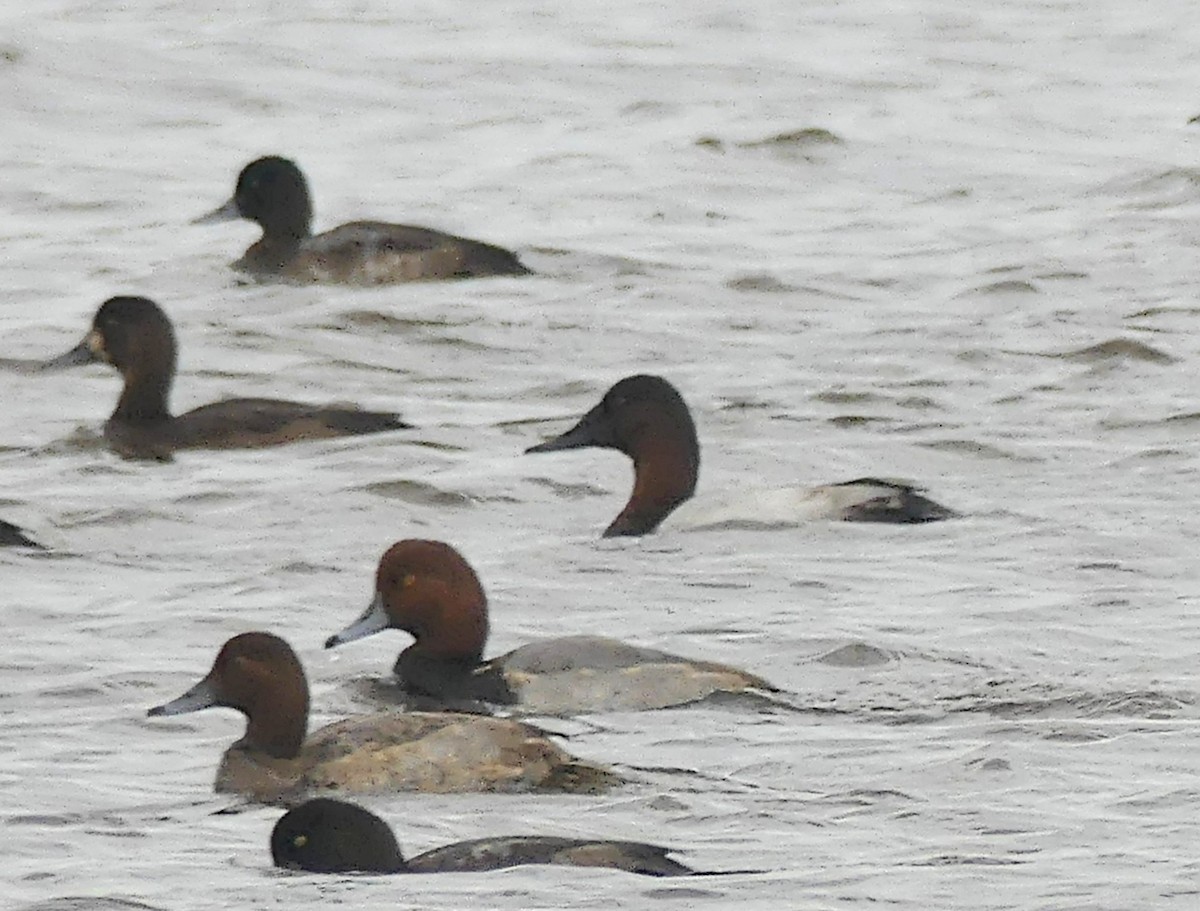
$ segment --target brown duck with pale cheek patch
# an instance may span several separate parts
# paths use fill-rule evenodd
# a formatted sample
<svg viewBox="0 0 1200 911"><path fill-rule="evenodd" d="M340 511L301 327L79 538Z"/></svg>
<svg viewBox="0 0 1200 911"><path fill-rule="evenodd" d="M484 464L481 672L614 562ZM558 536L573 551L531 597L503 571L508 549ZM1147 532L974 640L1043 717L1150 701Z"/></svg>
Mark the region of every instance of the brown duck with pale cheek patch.
<svg viewBox="0 0 1200 911"><path fill-rule="evenodd" d="M336 283L367 286L403 282L531 274L508 249L426 228L372 221L356 221L317 235L311 234L312 206L306 178L293 161L270 155L247 164L240 173L233 199L195 222L201 225L243 218L261 226L263 234L232 267L257 279L304 283Z"/></svg>
<svg viewBox="0 0 1200 911"><path fill-rule="evenodd" d="M104 428L105 439L116 452L131 458L168 458L175 450L255 448L344 436L383 432L411 427L394 414L361 410L350 407L327 407L275 399L253 398L230 399L207 405L173 417L167 404L176 369L176 340L170 320L157 304L142 297L113 297L100 306L90 330L78 347L42 365L46 371L95 362L109 363L121 373L125 384L115 409Z"/></svg>
<svg viewBox="0 0 1200 911"><path fill-rule="evenodd" d="M635 486L625 506L604 532L604 537L645 535L656 531L669 516L681 526L694 528L732 525L773 527L817 519L898 524L919 524L954 517L955 512L923 496L919 489L903 482L874 478L862 478L829 485L735 492L726 504L701 504L693 500L698 480L700 453L695 426L688 407L676 389L666 380L654 375L634 375L618 381L576 425L555 438L526 449L527 454L591 447L618 450L633 459Z"/></svg>
<svg viewBox="0 0 1200 911"><path fill-rule="evenodd" d="M177 699L149 710L152 717L189 713L211 707L233 708L247 717L246 732L223 755L215 782L216 791L238 793L259 801L276 801L314 792L362 793L387 791L464 792L598 792L622 782L614 772L568 755L534 728L510 720L452 713L383 713L336 722L306 737L309 703L308 685L299 660L285 640L262 631L235 636L225 643L206 677Z"/></svg>
<svg viewBox="0 0 1200 911"><path fill-rule="evenodd" d="M407 693L444 700L453 706L463 699L517 706L534 713L566 715L586 712L655 709L696 702L718 693L772 692L776 689L762 678L720 663L697 661L599 636L584 635L542 640L487 661L482 657L488 633L488 602L475 571L455 549L442 542L412 539L397 542L382 556L377 571L374 599L357 621L325 642L329 648L390 628L406 631L416 640L401 652L394 669L401 688Z"/></svg>

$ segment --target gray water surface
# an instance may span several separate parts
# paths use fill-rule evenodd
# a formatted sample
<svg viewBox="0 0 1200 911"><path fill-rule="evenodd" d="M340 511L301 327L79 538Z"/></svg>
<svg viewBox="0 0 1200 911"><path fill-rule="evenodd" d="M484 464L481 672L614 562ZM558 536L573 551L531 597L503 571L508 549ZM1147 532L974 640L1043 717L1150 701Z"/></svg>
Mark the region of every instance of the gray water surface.
<svg viewBox="0 0 1200 911"><path fill-rule="evenodd" d="M1200 198L1200 19L1187 3L1011 2L509 3L244 3L236 14L176 0L122 4L60 0L1 11L0 357L41 359L74 346L105 297L135 292L156 298L175 320L182 350L173 404L181 410L228 395L279 396L401 410L420 430L247 453L189 453L164 466L121 462L96 440L120 387L110 370L5 375L1 513L52 546L49 555L0 552L6 643L0 665L0 808L5 906L24 909L475 908L1133 909L1194 908L1199 900L1196 592L1200 315L1194 292ZM364 709L354 681L385 674L406 637L394 632L330 653L319 646L367 604L377 557L397 538L446 539L472 560L492 597L492 653L544 635L596 632L750 669L785 688L800 711L707 708L553 721L573 752L622 767L639 783L606 797L393 796L368 799L410 851L494 833L584 834L665 842L697 868L765 871L666 884L611 871L538 868L414 879L284 875L271 869L266 843L277 809L213 814L236 803L210 791L219 753L242 732L232 711L148 721L144 712L198 680L227 636L250 629L274 630L296 646L314 684L315 725ZM966 517L921 529L820 524L772 531L726 530L600 541L630 487L628 461L601 451L523 457L522 449L565 428L621 376L646 370L667 375L693 406L704 449L701 489L828 482L869 474L914 479ZM310 176L320 228L365 216L428 225L516 248L537 277L373 289L241 287L226 266L256 237L252 225L188 226L229 196L239 167L266 152L293 156Z"/></svg>

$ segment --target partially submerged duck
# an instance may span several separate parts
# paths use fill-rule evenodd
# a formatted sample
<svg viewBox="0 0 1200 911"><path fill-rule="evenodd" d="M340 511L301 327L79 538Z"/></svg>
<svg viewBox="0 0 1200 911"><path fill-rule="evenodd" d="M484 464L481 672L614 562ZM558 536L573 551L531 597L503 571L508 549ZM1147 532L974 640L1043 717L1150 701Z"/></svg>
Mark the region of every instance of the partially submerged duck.
<svg viewBox="0 0 1200 911"><path fill-rule="evenodd" d="M0 519L0 546L10 546L42 549L42 545L27 536L25 532L17 526Z"/></svg>
<svg viewBox="0 0 1200 911"><path fill-rule="evenodd" d="M262 236L232 267L257 279L290 281L297 283L340 283L358 285L374 285L413 281L524 274L531 273L512 252L497 246L425 228L372 221L356 221L317 235L311 234L312 206L305 176L294 162L274 155L254 160L240 171L233 199L195 222L205 224L246 218L262 227Z"/></svg>
<svg viewBox="0 0 1200 911"><path fill-rule="evenodd" d="M522 865L538 864L612 868L652 876L677 876L694 874L690 868L666 856L670 850L659 846L635 842L541 836L513 836L484 838L452 844L405 859L390 827L381 818L357 805L329 798L315 798L289 810L274 826L271 837L272 860L277 867L320 873L366 872L387 873L482 872Z"/></svg>
<svg viewBox="0 0 1200 911"><path fill-rule="evenodd" d="M235 708L247 717L245 735L225 751L217 771L215 791L243 794L260 802L287 799L313 792L359 793L385 791L468 792L597 792L622 782L612 771L569 756L534 727L505 719L454 713L380 713L336 722L306 736L310 693L299 658L283 639L263 631L237 635L225 643L206 677L178 698L148 710L151 717L179 715L213 707Z"/></svg>
<svg viewBox="0 0 1200 911"><path fill-rule="evenodd" d="M696 702L717 693L772 692L776 689L763 679L727 665L694 660L600 636L583 635L542 640L488 660L482 658L489 629L487 599L477 574L461 554L444 542L410 539L397 542L382 556L377 570L374 597L365 612L351 625L325 642L327 649L390 628L406 631L416 640L400 653L393 670L402 691L441 700L451 705L468 700L519 707L530 712L562 715L587 712L654 709Z"/></svg>
<svg viewBox="0 0 1200 911"><path fill-rule="evenodd" d="M925 497L918 488L896 481L868 477L830 485L744 492L730 498L730 503L713 509L693 500L699 472L699 444L691 413L677 390L666 380L654 375L634 375L621 380L572 428L552 439L525 450L530 454L589 447L615 449L634 460L634 487L627 504L604 532L604 537L645 535L656 531L669 516L680 525L696 527L731 523L764 524L820 519L901 524L916 524L951 518L955 512ZM691 507L691 518L681 507Z"/></svg>
<svg viewBox="0 0 1200 911"><path fill-rule="evenodd" d="M96 313L91 330L74 349L44 364L46 370L99 362L110 364L121 373L125 384L114 412L105 424L104 435L110 446L121 455L137 458L167 458L175 450L253 448L343 436L383 432L411 427L396 414L260 398L230 399L203 406L177 416L170 414L168 399L176 371L176 341L171 321L159 306L150 299L124 296L109 298Z"/></svg>

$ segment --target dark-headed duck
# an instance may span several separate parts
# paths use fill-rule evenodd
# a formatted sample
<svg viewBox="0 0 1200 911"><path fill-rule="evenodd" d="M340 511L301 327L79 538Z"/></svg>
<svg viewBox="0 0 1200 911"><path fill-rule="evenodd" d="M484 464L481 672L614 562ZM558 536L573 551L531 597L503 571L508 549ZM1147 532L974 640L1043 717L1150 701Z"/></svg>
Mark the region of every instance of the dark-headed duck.
<svg viewBox="0 0 1200 911"><path fill-rule="evenodd" d="M496 246L424 228L370 221L353 222L315 236L311 232L312 206L305 176L291 160L271 155L254 161L242 168L232 200L196 222L211 223L243 218L259 224L263 235L233 267L258 279L311 283L315 282L373 285L412 281L530 274L512 252Z"/></svg>
<svg viewBox="0 0 1200 911"><path fill-rule="evenodd" d="M149 710L149 716L179 715L211 707L234 708L247 716L246 733L225 752L217 773L215 790L242 794L256 800L271 801L316 791L361 792L391 791L454 792L596 792L621 782L613 772L570 756L533 727L505 719L453 713L383 713L354 718L331 724L306 737L310 695L304 671L292 648L281 638L262 631L238 635L225 642L207 676L177 699Z"/></svg>
<svg viewBox="0 0 1200 911"><path fill-rule="evenodd" d="M456 843L405 859L390 827L378 816L357 805L329 798L315 798L289 810L274 826L271 837L271 854L275 866L318 873L364 872L395 873L480 872L532 864L613 868L651 876L691 875L694 871L666 856L669 849L646 843L543 836L514 836L486 838Z"/></svg>
<svg viewBox="0 0 1200 911"><path fill-rule="evenodd" d="M539 641L487 661L482 658L489 628L487 599L475 571L455 549L442 542L411 539L396 543L382 556L377 570L374 597L365 612L351 625L325 642L327 649L390 628L405 630L416 640L399 654L394 671L402 690L413 695L443 699L452 706L462 699L513 705L533 713L563 715L587 712L653 709L697 702L715 693L776 690L761 678L722 664L693 660L599 636L580 635Z"/></svg>
<svg viewBox="0 0 1200 911"><path fill-rule="evenodd" d="M91 329L77 347L44 365L46 370L104 361L119 370L125 385L114 412L105 424L104 436L114 450L125 456L137 458L165 458L178 449L200 448L209 449L254 448L302 441L388 431L410 427L395 414L340 407L325 407L272 399L232 399L206 405L177 416L170 414L168 399L176 369L176 344L172 324L161 308L148 298L122 296L108 299L96 313Z"/></svg>
<svg viewBox="0 0 1200 911"><path fill-rule="evenodd" d="M896 481L866 478L822 486L739 492L728 504L707 505L690 501L696 489L700 460L697 434L689 409L676 389L660 376L634 375L618 381L575 426L555 438L527 449L528 454L589 447L616 449L634 460L634 489L626 505L604 532L605 537L638 536L655 532L668 516L682 527L700 527L727 524L783 524L816 519L905 524L922 523L954 517L955 513L922 495L918 488ZM678 510L686 502L691 509Z"/></svg>

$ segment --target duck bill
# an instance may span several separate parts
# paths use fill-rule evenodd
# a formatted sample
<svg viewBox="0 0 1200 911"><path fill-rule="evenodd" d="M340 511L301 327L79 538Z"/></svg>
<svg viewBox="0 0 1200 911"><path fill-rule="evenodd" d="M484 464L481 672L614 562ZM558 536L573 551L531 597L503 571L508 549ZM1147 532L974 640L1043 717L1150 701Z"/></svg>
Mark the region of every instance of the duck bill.
<svg viewBox="0 0 1200 911"><path fill-rule="evenodd" d="M615 444L609 421L599 405L583 417L576 425L559 436L526 449L525 453L540 453L590 447L613 448Z"/></svg>
<svg viewBox="0 0 1200 911"><path fill-rule="evenodd" d="M151 717L176 715L194 712L218 705L219 701L214 685L209 679L205 678L182 695L171 701L148 710L147 715Z"/></svg>
<svg viewBox="0 0 1200 911"><path fill-rule="evenodd" d="M61 355L41 363L40 370L50 372L98 362L102 360L95 343L93 333L89 333L78 345Z"/></svg>
<svg viewBox="0 0 1200 911"><path fill-rule="evenodd" d="M242 217L235 200L231 198L229 201L211 212L192 220L191 225L203 225L221 223L236 220Z"/></svg>
<svg viewBox="0 0 1200 911"><path fill-rule="evenodd" d="M382 594L377 591L372 601L360 617L340 632L329 637L325 643L325 648L331 648L369 636L388 628L390 624Z"/></svg>

